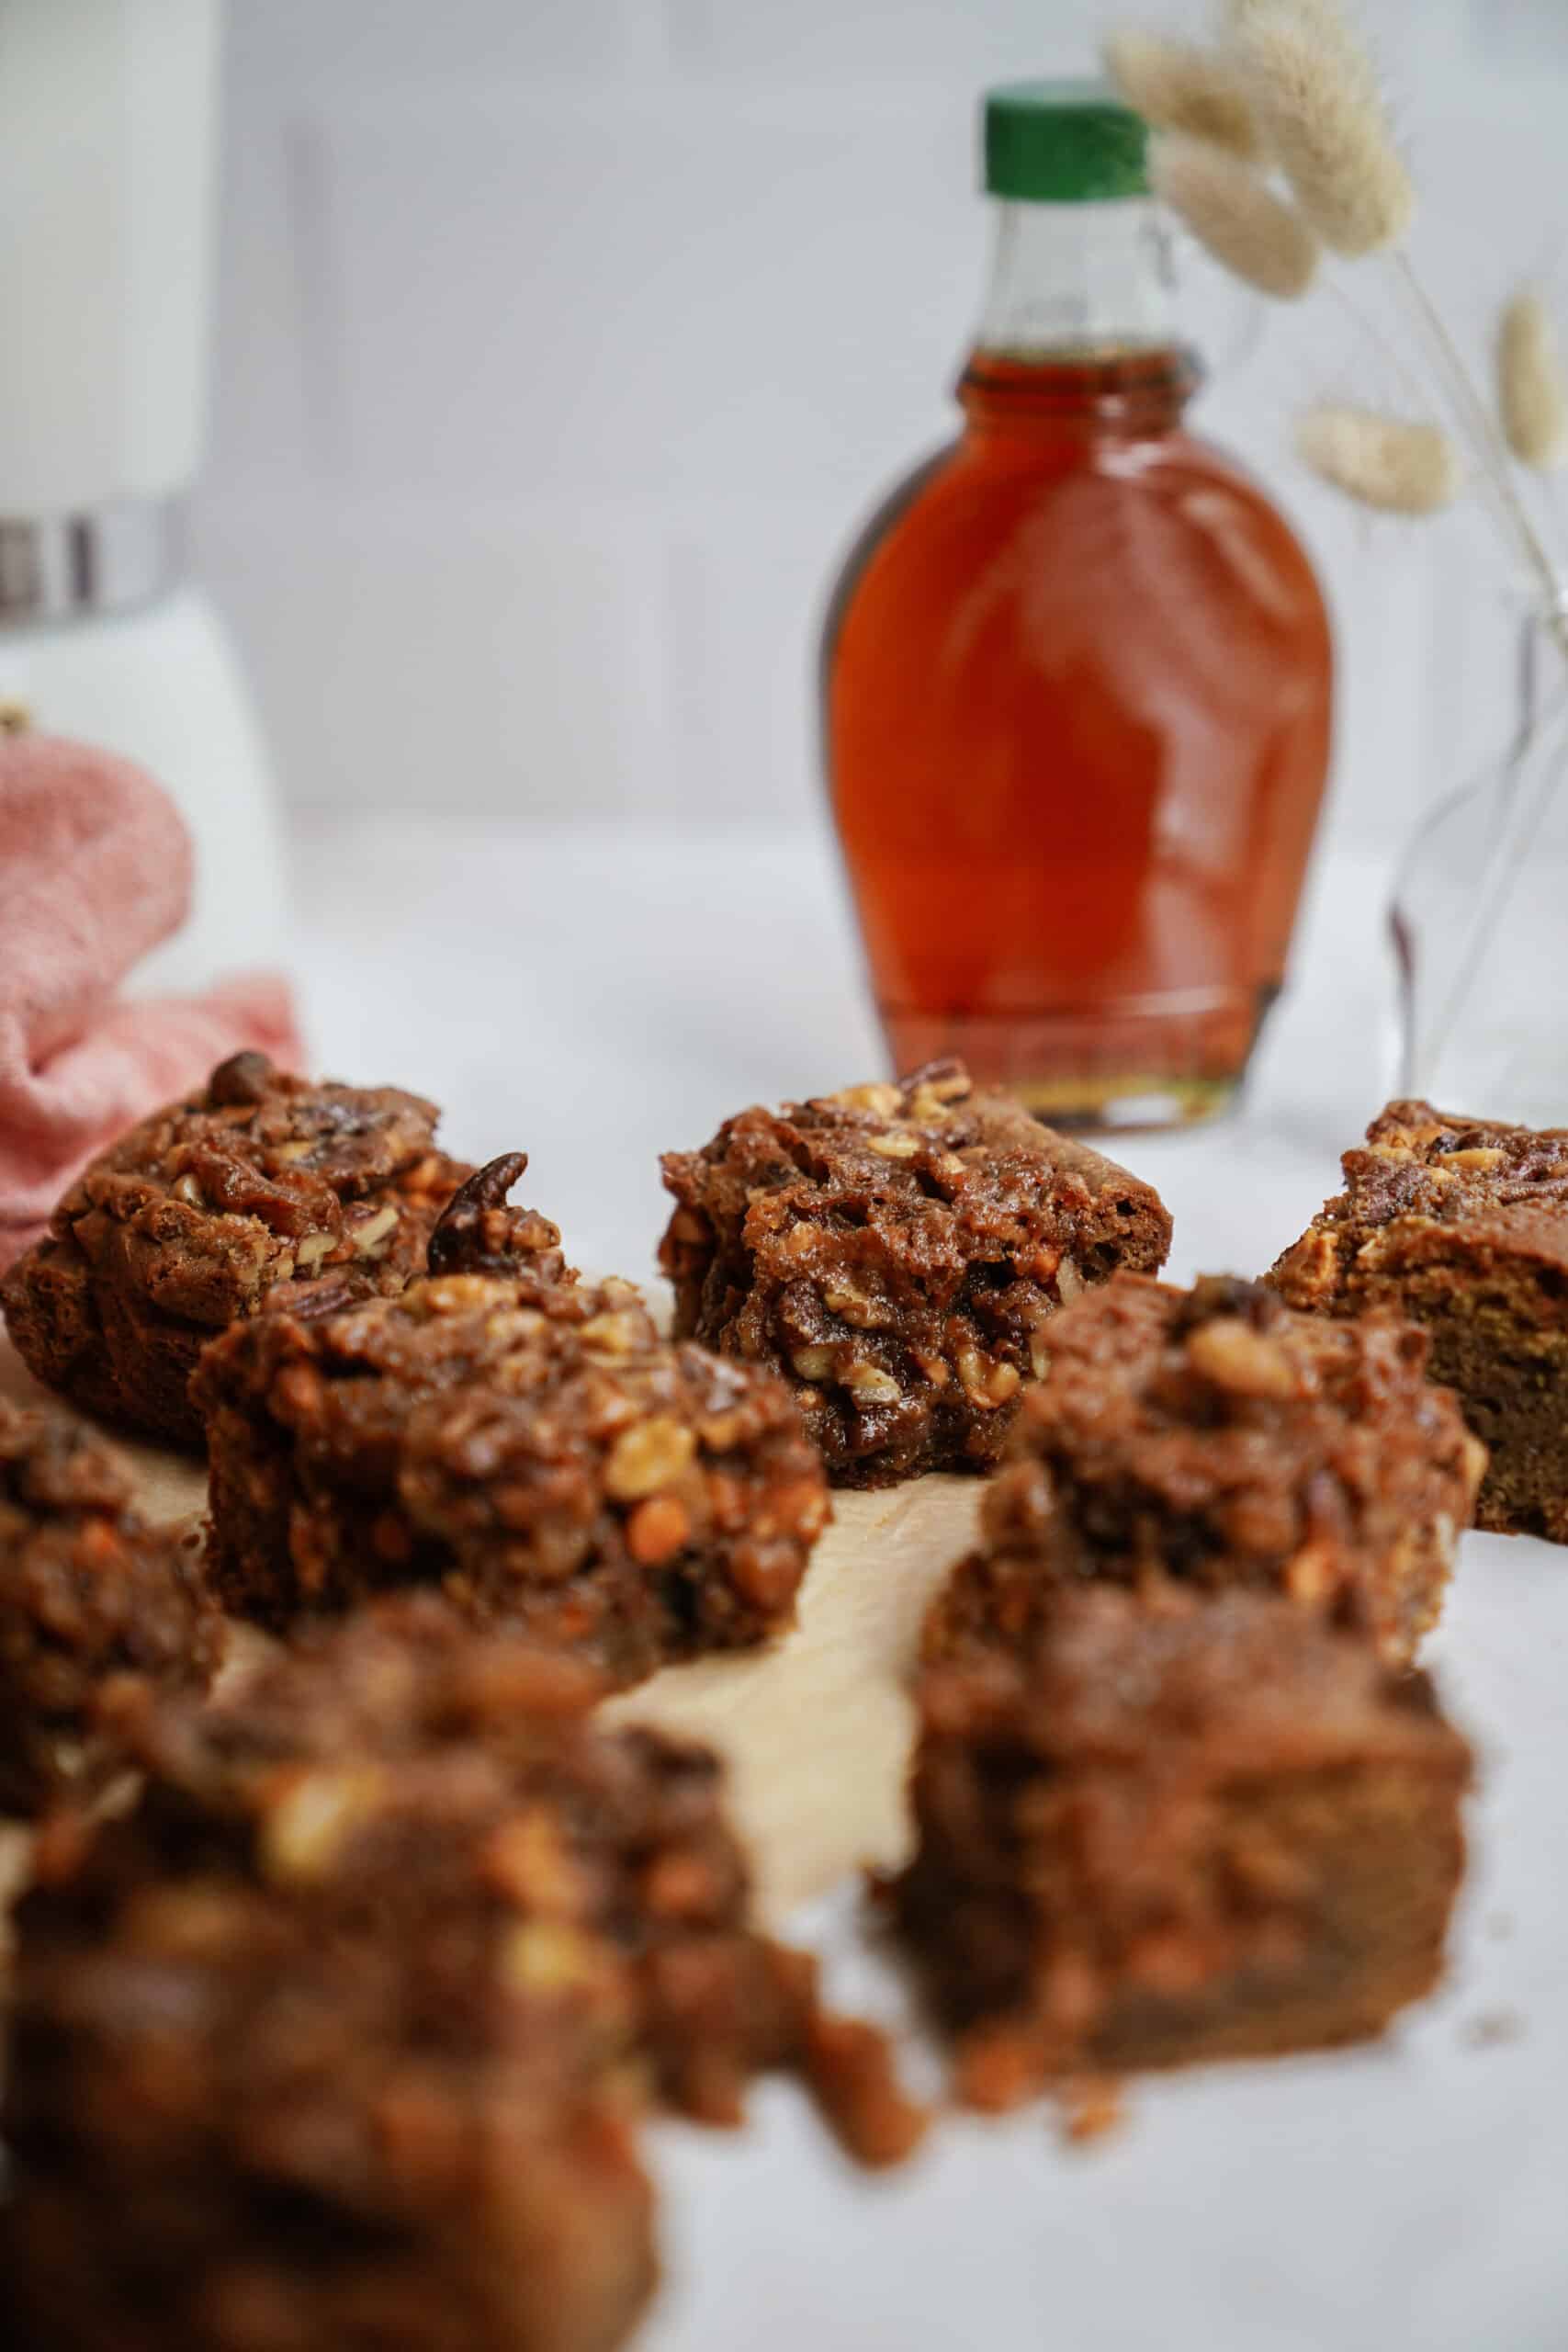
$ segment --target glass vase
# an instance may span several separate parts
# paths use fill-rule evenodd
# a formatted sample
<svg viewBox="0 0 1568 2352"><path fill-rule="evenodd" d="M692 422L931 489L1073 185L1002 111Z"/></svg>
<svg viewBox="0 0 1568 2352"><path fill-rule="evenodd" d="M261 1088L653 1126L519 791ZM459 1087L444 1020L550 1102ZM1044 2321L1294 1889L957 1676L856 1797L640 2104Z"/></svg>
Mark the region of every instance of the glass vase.
<svg viewBox="0 0 1568 2352"><path fill-rule="evenodd" d="M1397 989L1392 1092L1426 1099L1447 1112L1546 1125L1568 1125L1568 626L1567 607L1530 613L1520 622L1516 668L1517 709L1509 742L1479 776L1441 801L1416 831L1397 871L1389 920Z"/></svg>

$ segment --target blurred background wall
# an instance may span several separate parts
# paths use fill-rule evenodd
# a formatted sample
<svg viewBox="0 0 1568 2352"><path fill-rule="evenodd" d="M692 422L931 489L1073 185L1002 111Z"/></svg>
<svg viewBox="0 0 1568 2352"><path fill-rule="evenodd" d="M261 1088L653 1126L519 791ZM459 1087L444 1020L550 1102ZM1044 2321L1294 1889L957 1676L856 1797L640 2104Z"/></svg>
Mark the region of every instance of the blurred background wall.
<svg viewBox="0 0 1568 2352"><path fill-rule="evenodd" d="M817 806L811 661L823 590L858 521L893 475L947 430L950 389L984 282L987 209L975 195L974 100L989 78L1087 68L1108 19L1201 26L1201 8L1070 0L231 0L218 393L197 538L206 574L238 630L291 801L308 811L425 810L540 824L674 821L767 832L812 821ZM1346 671L1335 832L1392 844L1422 800L1485 752L1506 725L1505 612L1472 594L1479 526L1371 526L1309 483L1290 457L1291 415L1304 393L1397 398L1393 379L1325 293L1301 312L1272 312L1251 356L1214 382L1199 415L1264 474L1298 516L1329 581ZM1542 271L1563 294L1560 223L1568 228L1568 0L1366 0L1428 199L1425 250L1479 335L1517 269ZM1376 322L1379 283L1348 281Z"/></svg>

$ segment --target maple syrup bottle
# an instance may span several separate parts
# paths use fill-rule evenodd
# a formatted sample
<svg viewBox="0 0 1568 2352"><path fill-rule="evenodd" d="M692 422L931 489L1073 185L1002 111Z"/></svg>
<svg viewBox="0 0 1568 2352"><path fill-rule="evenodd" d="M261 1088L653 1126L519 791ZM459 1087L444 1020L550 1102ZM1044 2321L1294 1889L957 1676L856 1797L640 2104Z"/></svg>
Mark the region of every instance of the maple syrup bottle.
<svg viewBox="0 0 1568 2352"><path fill-rule="evenodd" d="M901 1070L953 1053L1055 1125L1162 1127L1209 1116L1234 1097L1282 975L1331 748L1332 656L1328 617L1306 555L1257 482L1183 424L1201 368L1174 329L1166 236L1146 187L1145 126L1094 84L1019 84L990 92L985 105L986 188L999 201L992 281L979 335L958 387L962 434L891 493L852 549L832 595L823 649L823 738L829 791L889 1049Z"/></svg>

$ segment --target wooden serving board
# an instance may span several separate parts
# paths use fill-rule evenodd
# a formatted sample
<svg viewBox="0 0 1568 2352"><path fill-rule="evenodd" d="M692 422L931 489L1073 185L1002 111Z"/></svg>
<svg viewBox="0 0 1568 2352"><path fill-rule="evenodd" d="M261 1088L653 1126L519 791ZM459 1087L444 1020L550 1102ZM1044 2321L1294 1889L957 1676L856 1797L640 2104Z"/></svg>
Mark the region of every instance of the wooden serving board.
<svg viewBox="0 0 1568 2352"><path fill-rule="evenodd" d="M841 1493L804 1582L795 1628L766 1651L734 1659L712 1659L669 1670L609 1704L607 1715L702 1738L726 1756L729 1767L732 1812L751 1849L761 1907L773 1921L862 1866L892 1867L904 1859L908 1842L905 1789L914 1725L908 1685L925 1609L938 1583L971 1541L980 1481L931 1476L878 1494Z"/></svg>
<svg viewBox="0 0 1568 2352"><path fill-rule="evenodd" d="M942 1575L971 1542L979 1481L931 1476L881 1493L837 1495L833 1521L813 1554L794 1630L764 1650L671 1668L609 1703L603 1712L611 1722L648 1724L709 1743L728 1759L732 1815L751 1849L760 1909L771 1922L864 1866L893 1867L903 1858L908 1841L904 1792L913 1726L908 1683L925 1607ZM153 1447L124 1442L145 1516L159 1522L195 1517L206 1507L206 1477L190 1461ZM9 1347L0 1339L0 1395L24 1404L45 1400Z"/></svg>

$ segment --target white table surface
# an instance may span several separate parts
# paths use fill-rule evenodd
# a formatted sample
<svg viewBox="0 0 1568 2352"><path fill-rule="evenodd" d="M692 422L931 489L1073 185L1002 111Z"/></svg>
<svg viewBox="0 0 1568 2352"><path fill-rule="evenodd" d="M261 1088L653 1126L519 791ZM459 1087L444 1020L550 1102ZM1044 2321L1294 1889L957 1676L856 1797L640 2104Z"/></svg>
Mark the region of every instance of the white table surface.
<svg viewBox="0 0 1568 2352"><path fill-rule="evenodd" d="M652 2135L669 2279L638 2352L1560 2352L1568 2342L1568 1555L1542 1544L1472 1535L1430 1661L1481 1758L1472 1867L1445 1989L1375 2048L1339 2056L1217 2068L1133 2086L1127 2127L1099 2143L1068 2150L1039 2108L1000 2123L954 2117L902 2175L869 2182L840 2161L790 2086L764 2086L739 2137L667 2125ZM740 1103L823 1090L879 1072L883 1063L829 852L822 842L484 832L400 826L306 829L298 839L299 960L320 1063L336 1076L411 1083L444 1102L450 1147L476 1159L517 1145L533 1154L526 1195L557 1218L580 1263L645 1275L663 1216L657 1152L702 1141ZM1383 1088L1378 872L1351 862L1322 874L1297 957L1302 978L1274 1022L1247 1111L1225 1125L1172 1139L1127 1138L1121 1155L1160 1187L1177 1219L1171 1272L1261 1269L1303 1227ZM840 1988L882 2004L897 1991L857 1939L850 1890L807 1923Z"/></svg>

